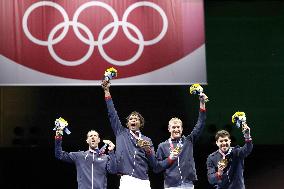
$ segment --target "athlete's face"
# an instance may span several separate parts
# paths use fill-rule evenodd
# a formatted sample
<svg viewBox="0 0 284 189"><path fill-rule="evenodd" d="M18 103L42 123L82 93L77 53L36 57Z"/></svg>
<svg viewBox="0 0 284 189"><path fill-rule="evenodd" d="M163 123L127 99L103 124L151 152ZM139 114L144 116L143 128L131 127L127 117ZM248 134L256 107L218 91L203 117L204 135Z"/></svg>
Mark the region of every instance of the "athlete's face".
<svg viewBox="0 0 284 189"><path fill-rule="evenodd" d="M127 125L127 126L131 131L135 131L139 130L139 129L141 125L140 119L138 115L136 115L132 114L132 116L131 114L128 120Z"/></svg>
<svg viewBox="0 0 284 189"><path fill-rule="evenodd" d="M227 136L223 137L219 137L217 141L216 140L216 144L223 153L225 153L229 150L231 143L231 141L229 137Z"/></svg>
<svg viewBox="0 0 284 189"><path fill-rule="evenodd" d="M90 133L89 131L87 135L87 139L86 141L91 149L95 149L97 148L100 141L99 134L95 131L90 131Z"/></svg>
<svg viewBox="0 0 284 189"><path fill-rule="evenodd" d="M182 123L179 121L170 121L168 128L169 131L172 139L176 139L181 137L182 135L183 130Z"/></svg>

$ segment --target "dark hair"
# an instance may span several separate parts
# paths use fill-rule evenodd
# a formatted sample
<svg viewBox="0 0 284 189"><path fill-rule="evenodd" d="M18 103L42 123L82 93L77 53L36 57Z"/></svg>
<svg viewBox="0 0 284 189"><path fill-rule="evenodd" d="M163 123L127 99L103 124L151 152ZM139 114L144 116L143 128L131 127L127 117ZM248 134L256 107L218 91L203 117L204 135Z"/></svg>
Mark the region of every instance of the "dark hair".
<svg viewBox="0 0 284 189"><path fill-rule="evenodd" d="M144 125L145 121L142 115L138 112L137 111L133 111L133 113L132 111L126 119L127 120L126 125L127 127L127 124L131 115L135 115L139 117L140 123L140 128L142 129Z"/></svg>
<svg viewBox="0 0 284 189"><path fill-rule="evenodd" d="M215 138L216 142L219 138L220 137L224 138L225 137L231 138L230 137L230 135L228 131L224 130L220 130L216 133Z"/></svg>
<svg viewBox="0 0 284 189"><path fill-rule="evenodd" d="M90 132L96 132L98 135L99 138L99 133L95 130L89 130L87 133L87 139Z"/></svg>

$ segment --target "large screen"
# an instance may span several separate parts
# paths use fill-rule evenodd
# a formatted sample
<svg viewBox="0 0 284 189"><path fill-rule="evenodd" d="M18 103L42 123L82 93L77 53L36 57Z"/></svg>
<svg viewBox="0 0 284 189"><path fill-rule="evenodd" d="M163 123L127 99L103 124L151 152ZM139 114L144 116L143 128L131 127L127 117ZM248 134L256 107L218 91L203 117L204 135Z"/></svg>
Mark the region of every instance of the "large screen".
<svg viewBox="0 0 284 189"><path fill-rule="evenodd" d="M0 9L0 20L1 24L0 33L0 85L82 85L99 84L106 69L113 67L118 70L118 75L113 81L113 85L180 85L192 83L207 83L206 70L204 24L204 9L203 0L162 0L141 1L127 0L108 0L102 1L78 0L74 1L66 0L46 1L28 0L22 1L12 0L10 1L2 1Z"/></svg>

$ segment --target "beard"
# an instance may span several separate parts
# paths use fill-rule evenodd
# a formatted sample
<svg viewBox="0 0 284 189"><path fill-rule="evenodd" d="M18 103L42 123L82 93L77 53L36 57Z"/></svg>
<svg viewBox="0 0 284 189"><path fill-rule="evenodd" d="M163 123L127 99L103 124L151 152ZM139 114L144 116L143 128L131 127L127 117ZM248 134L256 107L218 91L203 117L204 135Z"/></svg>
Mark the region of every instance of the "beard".
<svg viewBox="0 0 284 189"><path fill-rule="evenodd" d="M228 145L230 144L224 144L226 145L221 145L220 147L221 151L226 152L227 152L230 146Z"/></svg>

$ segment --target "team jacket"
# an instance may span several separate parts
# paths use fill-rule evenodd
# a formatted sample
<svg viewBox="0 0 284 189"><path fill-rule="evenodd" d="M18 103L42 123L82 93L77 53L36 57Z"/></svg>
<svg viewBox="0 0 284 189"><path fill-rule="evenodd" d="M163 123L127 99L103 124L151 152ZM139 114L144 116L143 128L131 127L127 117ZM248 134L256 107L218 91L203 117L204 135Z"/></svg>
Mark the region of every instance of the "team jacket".
<svg viewBox="0 0 284 189"><path fill-rule="evenodd" d="M99 154L95 152L87 151L69 152L69 153L62 150L62 139L55 139L55 157L63 161L75 164L77 172L78 189L107 189L107 172L114 174L116 173L116 160L114 152L109 152L109 155L103 154Z"/></svg>
<svg viewBox="0 0 284 189"><path fill-rule="evenodd" d="M119 174L132 176L144 180L149 180L148 173L148 165L152 166L163 167L168 166L168 162L163 160L163 163L158 163L153 156L146 154L144 150L137 145L137 139L134 138L129 129L123 126L120 121L116 110L115 110L113 102L111 98L105 98L106 101L110 123L116 137L116 150L117 166L117 170ZM154 148L151 139L141 134L141 138L144 140L150 141L152 150L154 153Z"/></svg>
<svg viewBox="0 0 284 189"><path fill-rule="evenodd" d="M207 170L208 180L210 184L214 185L219 189L245 189L243 174L244 168L244 158L248 156L251 152L253 148L253 145L251 140L247 140L244 146L242 147L237 146L228 151L231 152L225 155L227 156L225 156L228 161L228 165L226 169L224 171L222 176L218 176L216 172L217 172L217 166L218 162L222 159L222 156L218 150L208 156L207 161Z"/></svg>
<svg viewBox="0 0 284 189"><path fill-rule="evenodd" d="M155 168L153 172L159 172L164 171L164 187L174 187L179 186L184 183L188 183L197 180L194 158L193 157L193 146L195 142L201 134L204 128L205 124L206 114L205 110L200 109L199 114L198 120L195 126L190 135L186 136L187 137L183 136L179 139L175 140L171 140L174 148L178 145L182 145L180 154L173 164L165 169L160 166ZM171 149L170 140L167 140L159 144L156 156L159 161L163 160L169 157Z"/></svg>

